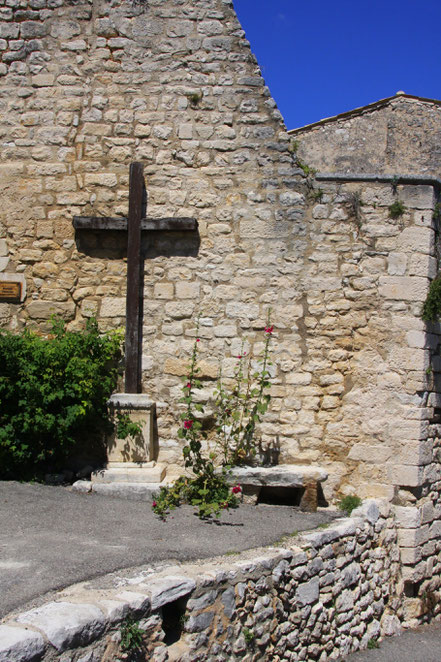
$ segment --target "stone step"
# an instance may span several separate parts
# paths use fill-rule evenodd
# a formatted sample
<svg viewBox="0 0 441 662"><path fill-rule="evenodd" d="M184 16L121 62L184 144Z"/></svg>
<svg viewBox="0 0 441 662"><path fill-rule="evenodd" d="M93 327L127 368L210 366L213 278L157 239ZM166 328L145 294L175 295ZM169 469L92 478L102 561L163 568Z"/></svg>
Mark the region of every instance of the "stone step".
<svg viewBox="0 0 441 662"><path fill-rule="evenodd" d="M105 469L97 471L92 474L91 479L93 484L138 483L160 483L164 478L166 474L166 467L164 464L152 463L141 464L118 463L113 463Z"/></svg>
<svg viewBox="0 0 441 662"><path fill-rule="evenodd" d="M81 480L83 481L76 481L72 486L72 491L84 493L91 493L104 496L116 497L133 501L142 501L151 502L155 494L157 494L162 486L166 484L164 480L162 483L130 483L126 482L114 483L94 483L90 481Z"/></svg>

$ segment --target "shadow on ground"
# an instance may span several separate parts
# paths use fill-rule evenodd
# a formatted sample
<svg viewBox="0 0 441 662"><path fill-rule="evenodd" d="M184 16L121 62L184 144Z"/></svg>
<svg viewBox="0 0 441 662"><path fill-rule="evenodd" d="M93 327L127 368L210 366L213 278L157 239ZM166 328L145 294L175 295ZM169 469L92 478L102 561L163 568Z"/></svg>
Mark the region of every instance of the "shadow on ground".
<svg viewBox="0 0 441 662"><path fill-rule="evenodd" d="M223 513L220 521L200 521L189 506L180 508L164 523L154 516L149 503L71 492L67 488L5 481L0 484L0 618L14 610L35 604L43 595L71 584L101 576L117 570L165 561L181 561L207 558L273 544L297 532L313 529L342 515L334 511L322 509L316 513L304 513L290 506L248 505Z"/></svg>

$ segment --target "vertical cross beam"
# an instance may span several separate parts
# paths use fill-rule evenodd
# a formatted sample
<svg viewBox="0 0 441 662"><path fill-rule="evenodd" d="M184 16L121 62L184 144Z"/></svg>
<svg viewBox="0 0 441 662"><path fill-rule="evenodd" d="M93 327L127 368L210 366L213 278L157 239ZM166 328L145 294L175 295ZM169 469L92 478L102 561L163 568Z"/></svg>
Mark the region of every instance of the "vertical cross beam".
<svg viewBox="0 0 441 662"><path fill-rule="evenodd" d="M129 189L128 233L127 256L127 295L126 299L125 376L125 393L141 393L141 358L142 326L141 303L142 299L141 286L141 268L142 264L141 251L141 222L143 210L143 198L144 188L143 165L137 162L130 164Z"/></svg>

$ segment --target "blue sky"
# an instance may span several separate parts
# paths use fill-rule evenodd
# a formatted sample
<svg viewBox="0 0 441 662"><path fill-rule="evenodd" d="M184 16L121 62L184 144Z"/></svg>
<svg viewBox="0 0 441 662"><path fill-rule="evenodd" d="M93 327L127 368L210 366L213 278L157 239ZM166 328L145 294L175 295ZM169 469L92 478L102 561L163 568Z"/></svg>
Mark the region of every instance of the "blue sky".
<svg viewBox="0 0 441 662"><path fill-rule="evenodd" d="M441 99L441 0L281 0L233 0L236 11L261 67L264 78L283 115L288 129L296 128L316 121L393 95L399 90L418 96Z"/></svg>

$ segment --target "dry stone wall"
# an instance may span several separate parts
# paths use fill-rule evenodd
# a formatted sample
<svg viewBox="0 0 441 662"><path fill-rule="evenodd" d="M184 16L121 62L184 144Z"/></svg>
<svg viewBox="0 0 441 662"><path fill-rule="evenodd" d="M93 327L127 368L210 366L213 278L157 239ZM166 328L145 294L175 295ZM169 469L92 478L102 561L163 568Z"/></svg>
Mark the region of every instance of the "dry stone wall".
<svg viewBox="0 0 441 662"><path fill-rule="evenodd" d="M121 622L130 612L145 632L145 658L157 662L177 660L181 662L243 660L283 662L337 660L377 639L400 631L403 612L397 593L400 589L399 555L392 506L378 501L366 501L351 517L335 521L329 528L314 531L285 542L283 546L245 553L241 557L169 567L128 577L116 576L99 592L88 585L78 585L56 594L55 600L15 616L0 626L0 659L9 662L35 660L73 662L96 662L125 659L119 647Z"/></svg>

